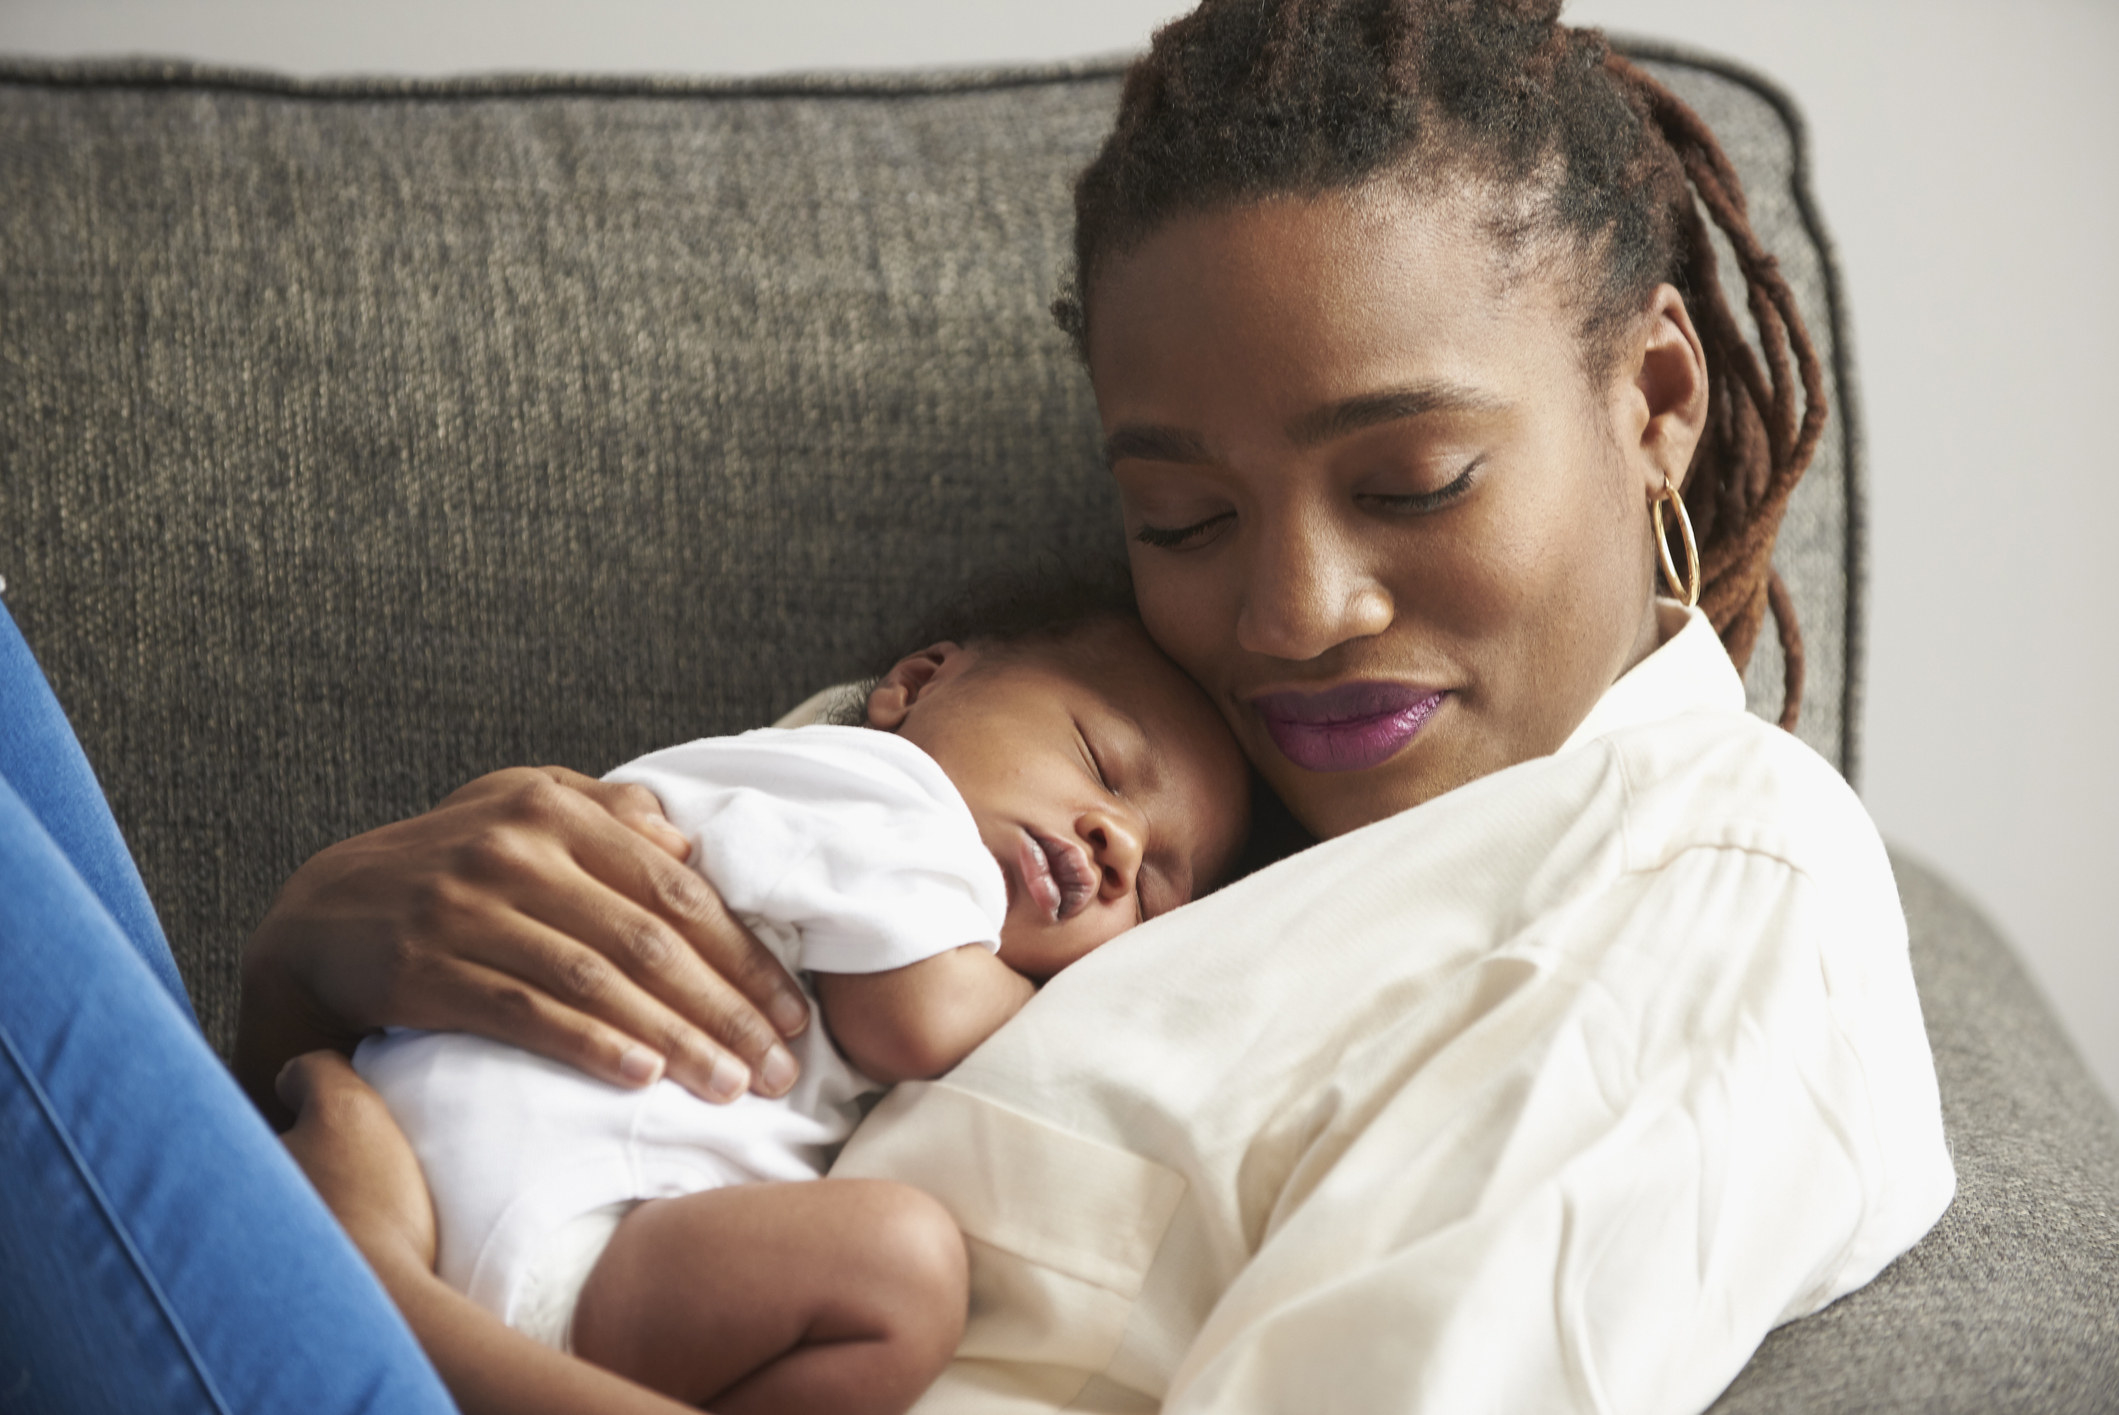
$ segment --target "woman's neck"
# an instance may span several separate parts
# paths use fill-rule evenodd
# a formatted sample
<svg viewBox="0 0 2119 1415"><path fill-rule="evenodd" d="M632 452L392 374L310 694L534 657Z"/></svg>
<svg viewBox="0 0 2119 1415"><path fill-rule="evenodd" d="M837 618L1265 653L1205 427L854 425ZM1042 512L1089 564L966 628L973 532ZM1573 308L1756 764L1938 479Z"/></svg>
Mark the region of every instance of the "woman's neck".
<svg viewBox="0 0 2119 1415"><path fill-rule="evenodd" d="M1641 629L1619 676L1623 676L1676 635L1687 621L1687 611L1679 602L1658 596L1651 599L1644 615Z"/></svg>

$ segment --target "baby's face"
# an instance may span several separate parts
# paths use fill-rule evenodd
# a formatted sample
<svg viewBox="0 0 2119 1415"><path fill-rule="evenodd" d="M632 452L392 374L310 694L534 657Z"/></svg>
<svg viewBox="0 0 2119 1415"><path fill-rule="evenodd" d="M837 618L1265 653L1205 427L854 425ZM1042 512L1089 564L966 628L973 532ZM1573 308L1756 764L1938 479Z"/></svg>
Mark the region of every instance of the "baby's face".
<svg viewBox="0 0 2119 1415"><path fill-rule="evenodd" d="M901 665L871 699L871 722L894 729L932 755L962 794L1006 880L1009 901L1000 957L1025 975L1042 980L1135 924L1177 907L1228 878L1248 826L1249 787L1246 763L1226 725L1199 688L1156 649L1136 623L1112 620L1066 636L986 649L942 645ZM884 704L908 663L926 675L896 712Z"/></svg>

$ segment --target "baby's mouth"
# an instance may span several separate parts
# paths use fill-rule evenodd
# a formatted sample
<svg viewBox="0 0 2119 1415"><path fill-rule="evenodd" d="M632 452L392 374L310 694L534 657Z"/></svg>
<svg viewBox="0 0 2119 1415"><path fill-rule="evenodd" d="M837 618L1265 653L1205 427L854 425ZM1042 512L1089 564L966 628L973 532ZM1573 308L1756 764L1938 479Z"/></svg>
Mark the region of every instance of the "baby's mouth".
<svg viewBox="0 0 2119 1415"><path fill-rule="evenodd" d="M1028 896L1052 923L1074 918L1095 897L1100 876L1080 846L1024 828L1017 862Z"/></svg>

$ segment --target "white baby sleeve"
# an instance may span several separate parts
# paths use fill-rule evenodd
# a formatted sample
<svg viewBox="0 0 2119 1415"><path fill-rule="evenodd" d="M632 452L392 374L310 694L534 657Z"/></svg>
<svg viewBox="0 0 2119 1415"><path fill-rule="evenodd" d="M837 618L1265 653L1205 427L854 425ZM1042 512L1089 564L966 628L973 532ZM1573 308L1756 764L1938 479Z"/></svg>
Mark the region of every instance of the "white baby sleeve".
<svg viewBox="0 0 2119 1415"><path fill-rule="evenodd" d="M736 912L788 924L800 936L798 968L859 974L901 967L969 943L997 950L1006 906L1005 884L967 806L939 767L920 749L894 735L866 728L818 726L791 730L765 729L729 738L706 739L652 754L611 773L608 779L641 783L657 794L671 820L693 843L692 863Z"/></svg>

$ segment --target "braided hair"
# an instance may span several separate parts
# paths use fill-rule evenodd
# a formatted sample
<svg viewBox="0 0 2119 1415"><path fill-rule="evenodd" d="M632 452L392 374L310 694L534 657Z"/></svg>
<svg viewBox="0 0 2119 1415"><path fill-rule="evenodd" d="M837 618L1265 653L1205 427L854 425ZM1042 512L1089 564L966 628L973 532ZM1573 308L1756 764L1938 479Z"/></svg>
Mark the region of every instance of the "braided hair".
<svg viewBox="0 0 2119 1415"><path fill-rule="evenodd" d="M1602 33L1559 24L1560 0L1204 0L1194 12L1163 27L1126 76L1116 128L1076 184L1075 273L1052 310L1086 357L1090 291L1104 268L1175 215L1351 188L1388 173L1435 172L1487 182L1512 199L1492 230L1505 243L1556 237L1593 278L1580 281L1585 357L1602 374L1654 289L1667 281L1686 299L1704 348L1709 380L1708 420L1684 484L1699 540L1703 607L1737 666L1747 663L1770 608L1786 668L1782 727L1793 727L1802 695L1803 647L1791 597L1770 561L1789 495L1818 446L1826 415L1821 365L1788 284L1751 229L1738 174L1703 121L1668 89L1609 47ZM1728 238L1764 355L1751 346L1721 287L1708 221Z"/></svg>

